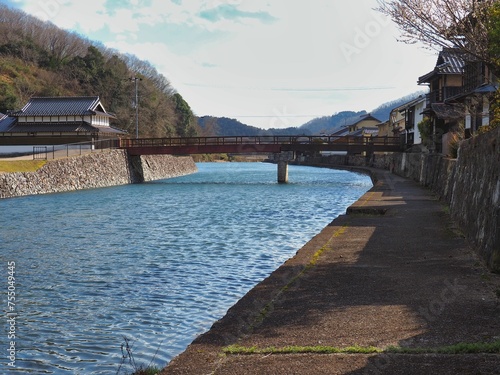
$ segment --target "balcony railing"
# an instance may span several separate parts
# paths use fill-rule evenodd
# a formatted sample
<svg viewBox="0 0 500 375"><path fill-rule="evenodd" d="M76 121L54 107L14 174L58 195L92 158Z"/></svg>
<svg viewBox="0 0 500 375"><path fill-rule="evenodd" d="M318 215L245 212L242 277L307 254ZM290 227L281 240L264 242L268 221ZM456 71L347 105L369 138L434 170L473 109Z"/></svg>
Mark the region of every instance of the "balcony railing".
<svg viewBox="0 0 500 375"><path fill-rule="evenodd" d="M438 90L433 91L427 94L427 105L435 103L442 103L449 99L453 97L461 94L464 92L464 88L460 86L456 87L457 86L451 86L447 87L444 87Z"/></svg>

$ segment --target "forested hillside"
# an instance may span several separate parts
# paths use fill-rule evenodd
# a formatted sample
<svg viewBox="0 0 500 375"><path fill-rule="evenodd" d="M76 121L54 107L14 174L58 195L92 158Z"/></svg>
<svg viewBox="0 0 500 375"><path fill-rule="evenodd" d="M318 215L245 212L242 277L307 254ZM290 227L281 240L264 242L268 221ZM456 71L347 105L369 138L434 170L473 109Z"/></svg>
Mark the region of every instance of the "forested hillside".
<svg viewBox="0 0 500 375"><path fill-rule="evenodd" d="M314 119L308 122L300 127L303 131L308 131L313 134L330 134L334 132L340 128L345 124L347 120L352 118L362 116L360 115L366 114L366 111L355 112L351 111L343 111L338 113L331 116L327 116L319 118Z"/></svg>
<svg viewBox="0 0 500 375"><path fill-rule="evenodd" d="M251 136L270 136L293 135L310 135L331 134L341 128L351 119L367 114L367 111L343 111L330 116L326 116L314 119L299 127L291 127L284 129L263 129L246 125L234 119L214 117L210 116L200 117L198 123L200 128L199 133L204 136L234 136L238 135ZM383 122L388 120L392 109L396 108L424 94L424 91L419 91L403 97L399 99L382 104L371 112L371 115Z"/></svg>
<svg viewBox="0 0 500 375"><path fill-rule="evenodd" d="M426 91L422 90L408 95L398 99L383 104L376 108L377 109L372 110L371 115L378 119L382 121L386 121L389 119L390 113L393 109L402 106L402 105L411 101L417 98L421 95L425 95Z"/></svg>
<svg viewBox="0 0 500 375"><path fill-rule="evenodd" d="M114 113L117 118L112 125L133 133L135 126L135 82L130 79L137 76L139 100L140 135L144 137L184 136L197 134L198 128L195 118L189 106L171 85L169 81L150 64L131 55L124 55L75 34L62 30L50 23L43 22L22 12L0 4L0 112L4 113L10 110L18 110L33 96L99 96L107 111Z"/></svg>
<svg viewBox="0 0 500 375"><path fill-rule="evenodd" d="M200 127L200 135L207 136L268 136L291 135L304 135L312 134L308 131L296 127L292 127L281 129L274 128L268 129L264 129L244 124L237 120L223 117L204 116L198 119L198 123Z"/></svg>

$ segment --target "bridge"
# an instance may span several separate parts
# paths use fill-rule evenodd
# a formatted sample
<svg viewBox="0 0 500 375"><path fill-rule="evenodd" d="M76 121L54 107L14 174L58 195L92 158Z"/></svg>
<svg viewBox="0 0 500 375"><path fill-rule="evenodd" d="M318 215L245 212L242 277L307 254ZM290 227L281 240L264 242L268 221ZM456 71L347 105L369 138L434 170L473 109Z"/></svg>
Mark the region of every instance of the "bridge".
<svg viewBox="0 0 500 375"><path fill-rule="evenodd" d="M120 148L127 150L128 154L133 156L162 154L181 155L224 153L238 154L259 153L287 155L293 153L323 152L327 151L346 152L352 154L359 154L370 155L376 152L395 152L402 151L404 147L399 137L319 136L225 136L223 137L149 138L127 139L120 139ZM280 157L278 164L278 182L286 182L288 178L287 157Z"/></svg>
<svg viewBox="0 0 500 375"><path fill-rule="evenodd" d="M121 139L120 148L126 149L130 155L170 154L175 155L205 154L216 153L276 153L292 151L299 152L342 151L355 154L379 152L395 152L402 151L403 146L399 137L363 137L341 136L235 136L226 136L222 137L201 137L179 138L155 138Z"/></svg>

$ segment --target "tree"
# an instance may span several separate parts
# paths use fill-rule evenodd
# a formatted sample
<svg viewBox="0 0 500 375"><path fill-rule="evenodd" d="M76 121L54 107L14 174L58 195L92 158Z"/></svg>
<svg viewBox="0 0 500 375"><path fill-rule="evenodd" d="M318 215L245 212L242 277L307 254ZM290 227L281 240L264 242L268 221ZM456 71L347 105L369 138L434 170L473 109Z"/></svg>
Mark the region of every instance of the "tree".
<svg viewBox="0 0 500 375"><path fill-rule="evenodd" d="M490 9L489 15L488 30L489 44L488 46L489 50L489 54L493 60L493 61L496 66L500 66L500 3L496 2Z"/></svg>
<svg viewBox="0 0 500 375"><path fill-rule="evenodd" d="M498 10L498 0L378 0L379 5L377 10L390 17L401 30L401 41L408 43L420 42L429 47L438 49L451 47L459 49L468 58L484 62L496 73L500 73L500 66L492 51L490 41L492 29L499 30L500 16L493 20L491 16L494 9ZM496 34L499 39L500 34Z"/></svg>
<svg viewBox="0 0 500 375"><path fill-rule="evenodd" d="M18 100L15 94L13 93L11 88L5 84L0 82L0 113L6 113L7 111L17 109L18 104Z"/></svg>
<svg viewBox="0 0 500 375"><path fill-rule="evenodd" d="M175 103L175 111L178 117L178 120L176 126L176 132L178 136L183 137L191 137L196 135L196 130L194 126L195 118L188 103L187 103L178 92L173 95L173 99Z"/></svg>

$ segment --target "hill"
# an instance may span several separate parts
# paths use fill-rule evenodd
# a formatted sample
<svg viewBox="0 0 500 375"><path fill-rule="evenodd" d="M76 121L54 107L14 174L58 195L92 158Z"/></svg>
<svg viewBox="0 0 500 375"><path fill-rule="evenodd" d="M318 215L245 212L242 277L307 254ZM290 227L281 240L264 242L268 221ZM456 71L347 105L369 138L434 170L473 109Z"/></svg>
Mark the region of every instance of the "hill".
<svg viewBox="0 0 500 375"><path fill-rule="evenodd" d="M371 115L383 122L389 120L391 110L400 106L417 98L417 97L426 93L425 91L418 91L400 98L383 104L371 111Z"/></svg>
<svg viewBox="0 0 500 375"><path fill-rule="evenodd" d="M235 119L223 118L208 116L198 118L198 124L200 128L200 135L207 136L234 136L238 135L249 136L269 136L292 135L308 135L331 134L340 128L352 118L361 116L367 114L367 111L343 111L333 115L314 119L299 127L292 127L284 129L263 129L252 126L246 125ZM414 99L423 94L423 91L419 91L398 99L382 104L371 112L371 115L383 122L388 120L392 109L396 108Z"/></svg>
<svg viewBox="0 0 500 375"><path fill-rule="evenodd" d="M244 124L237 120L224 117L219 117L206 116L198 118L198 124L200 128L200 135L205 136L268 136L291 135L307 135L312 134L309 130L294 127L280 129L272 128L267 130Z"/></svg>
<svg viewBox="0 0 500 375"><path fill-rule="evenodd" d="M358 117L366 113L366 111L355 112L351 111L343 111L333 115L314 119L308 122L300 127L303 131L307 131L313 134L330 134L334 132L345 124L347 120L354 117Z"/></svg>
<svg viewBox="0 0 500 375"><path fill-rule="evenodd" d="M197 131L196 120L189 106L165 77L158 73L150 63L140 60L132 55L124 55L75 34L63 30L48 22L44 22L21 11L12 9L0 3L0 105L0 112L5 113L11 110L20 110L32 96L99 96L107 111L114 113L118 119L111 124L132 133L135 126L135 81L138 85L140 120L140 136L146 137L179 136L194 135ZM131 81L134 77L140 80Z"/></svg>

